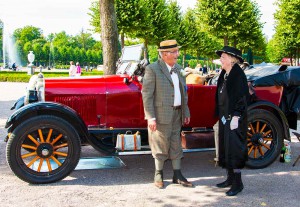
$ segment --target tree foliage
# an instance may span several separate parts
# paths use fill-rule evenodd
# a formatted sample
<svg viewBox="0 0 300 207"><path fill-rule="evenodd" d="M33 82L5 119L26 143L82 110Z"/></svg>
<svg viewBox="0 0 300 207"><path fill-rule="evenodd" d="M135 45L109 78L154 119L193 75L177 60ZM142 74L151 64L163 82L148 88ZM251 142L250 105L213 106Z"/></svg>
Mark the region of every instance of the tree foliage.
<svg viewBox="0 0 300 207"><path fill-rule="evenodd" d="M281 53L277 53L278 56L277 59L283 58L284 56L292 58L299 58L300 46L300 0L277 0L276 2L278 6L278 10L275 14L274 19L275 17L275 31L276 31L274 39L274 43L275 49L282 51Z"/></svg>
<svg viewBox="0 0 300 207"><path fill-rule="evenodd" d="M59 33L55 34L49 34L47 38L43 34L41 29L36 27L28 26L24 26L26 27L16 29L13 34L15 41L15 45L18 55L21 59L21 64L26 65L28 61L27 59L27 55L29 51L33 51L35 55L35 59L34 64L37 66L41 65L46 66L53 66L59 64L68 65L71 60L80 62L82 66L83 65L93 65L102 64L102 51L101 44L92 38L92 36L90 33L86 33L82 30L78 35L74 36L68 35L63 31ZM91 57L86 54L89 49ZM100 55L97 58L95 55L96 53Z"/></svg>
<svg viewBox="0 0 300 207"><path fill-rule="evenodd" d="M221 1L217 0L199 0L197 4L198 23L201 25L201 29L207 31L215 36L224 40L224 45L229 45L237 46L240 41L245 42L245 38L252 41L254 37L262 37L262 34L258 32L261 31L262 25L259 21L260 16L259 11L256 4L249 0L225 0Z"/></svg>
<svg viewBox="0 0 300 207"><path fill-rule="evenodd" d="M197 63L200 58L211 59L216 58L214 51L225 45L231 45L240 49L245 53L251 48L254 55L264 57L266 61L279 62L282 57L299 57L300 22L300 0L277 0L278 10L275 15L276 32L273 39L267 44L262 29L263 25L260 21L261 14L257 5L253 0L197 0L196 8L186 10L183 14L176 0L106 0L102 2L108 2L115 7L117 31L120 35L121 45L143 42L149 50L151 60L157 60L157 47L160 41L167 39L176 39L182 47L181 62L186 62L184 58L197 58ZM29 26L15 30L14 35L18 52L22 57L22 62L27 62L27 55L29 50L33 50L36 55L36 60L42 64L50 63L52 59L61 64L68 64L70 59L88 64L97 64L107 60L106 54L103 55L102 47L107 47L109 43L102 44L109 39L113 41L110 37L117 38L113 35L111 36L101 37L102 41L95 41L90 33L82 31L76 36L67 35L64 31L44 37L41 29ZM101 0L96 0L91 3L90 12L91 19L90 23L94 27L93 32L101 33L107 30L116 29L114 25L108 26L99 26L103 15L100 11ZM118 44L115 45L110 57L114 59L118 56ZM111 61L112 66L106 68L113 68L116 64ZM3 30L0 23L0 35ZM109 17L115 17L109 13ZM110 73L115 73L113 69Z"/></svg>

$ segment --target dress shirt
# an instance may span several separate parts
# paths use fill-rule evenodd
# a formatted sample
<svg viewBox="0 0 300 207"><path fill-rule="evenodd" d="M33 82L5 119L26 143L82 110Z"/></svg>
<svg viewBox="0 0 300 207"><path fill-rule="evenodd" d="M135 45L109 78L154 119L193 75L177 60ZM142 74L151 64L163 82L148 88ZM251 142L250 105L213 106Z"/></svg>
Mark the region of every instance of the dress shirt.
<svg viewBox="0 0 300 207"><path fill-rule="evenodd" d="M174 106L180 106L181 104L181 95L179 85L179 81L178 74L174 72L171 74L172 82L173 80L174 90ZM169 71L170 72L172 68L172 67L167 64L166 64Z"/></svg>

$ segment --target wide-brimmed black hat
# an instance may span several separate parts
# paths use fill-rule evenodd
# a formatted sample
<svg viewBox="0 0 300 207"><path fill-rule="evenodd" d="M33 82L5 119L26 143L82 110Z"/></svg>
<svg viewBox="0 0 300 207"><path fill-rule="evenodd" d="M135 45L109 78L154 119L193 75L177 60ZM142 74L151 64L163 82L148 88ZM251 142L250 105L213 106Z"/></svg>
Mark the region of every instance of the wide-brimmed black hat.
<svg viewBox="0 0 300 207"><path fill-rule="evenodd" d="M244 60L243 60L241 51L233 47L227 46L225 46L221 49L223 50L217 50L216 53L219 57L220 55L221 57L222 53L226 53L235 57L239 59L241 64L242 63L243 63Z"/></svg>

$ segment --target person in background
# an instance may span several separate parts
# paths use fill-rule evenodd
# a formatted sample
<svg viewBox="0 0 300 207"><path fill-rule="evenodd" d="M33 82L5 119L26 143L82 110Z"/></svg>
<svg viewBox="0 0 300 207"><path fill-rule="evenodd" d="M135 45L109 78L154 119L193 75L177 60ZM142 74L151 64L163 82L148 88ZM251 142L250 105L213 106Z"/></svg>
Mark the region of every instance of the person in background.
<svg viewBox="0 0 300 207"><path fill-rule="evenodd" d="M187 69L188 70L192 69L188 63L187 66L185 69L186 70Z"/></svg>
<svg viewBox="0 0 300 207"><path fill-rule="evenodd" d="M194 73L192 72L197 70L192 69L189 64L186 65L188 66L184 68L184 69L186 76L191 73Z"/></svg>
<svg viewBox="0 0 300 207"><path fill-rule="evenodd" d="M204 67L202 69L202 75L206 75L208 73L208 69L206 65L204 65Z"/></svg>
<svg viewBox="0 0 300 207"><path fill-rule="evenodd" d="M17 66L15 62L12 64L12 70L15 71L17 70Z"/></svg>
<svg viewBox="0 0 300 207"><path fill-rule="evenodd" d="M243 62L241 51L233 47L228 46L224 46L222 50L216 51L216 54L220 56L220 60L222 65L222 72L221 72L217 83L216 98L216 114L219 118L219 150L218 165L227 170L227 179L223 182L216 185L217 187L222 188L231 187L226 193L227 196L233 196L242 191L244 187L241 176L241 169L245 167L245 163L248 159L247 148L247 100L249 96L249 91L245 74L238 64Z"/></svg>
<svg viewBox="0 0 300 207"><path fill-rule="evenodd" d="M201 64L197 64L195 68L195 70L200 71L198 72L202 72L202 65Z"/></svg>
<svg viewBox="0 0 300 207"><path fill-rule="evenodd" d="M70 61L69 76L70 77L75 77L76 73L77 73L77 69L76 66L75 66L73 61Z"/></svg>
<svg viewBox="0 0 300 207"><path fill-rule="evenodd" d="M179 47L176 40L167 40L161 42L158 50L161 58L155 62L146 67L143 83L142 95L144 107L145 117L148 123L148 133L149 143L155 163L154 185L160 189L164 187L163 176L163 169L165 161L169 159L171 160L174 173L173 178L173 183L181 185L185 187L191 187L194 185L184 177L181 172L181 160L183 156L180 133L182 124L189 124L190 120L190 112L187 104L188 100L186 89L185 77L180 74L181 66L177 62L179 55Z"/></svg>
<svg viewBox="0 0 300 207"><path fill-rule="evenodd" d="M76 62L76 76L81 76L81 68L79 62Z"/></svg>
<svg viewBox="0 0 300 207"><path fill-rule="evenodd" d="M240 67L244 70L246 70L250 68L250 64L248 62L244 62L240 64Z"/></svg>

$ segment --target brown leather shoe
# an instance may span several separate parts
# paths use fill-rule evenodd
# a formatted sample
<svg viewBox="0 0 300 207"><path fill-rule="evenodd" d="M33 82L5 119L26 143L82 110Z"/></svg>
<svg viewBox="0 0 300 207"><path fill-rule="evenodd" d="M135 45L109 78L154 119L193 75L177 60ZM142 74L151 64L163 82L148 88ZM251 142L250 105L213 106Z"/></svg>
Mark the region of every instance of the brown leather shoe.
<svg viewBox="0 0 300 207"><path fill-rule="evenodd" d="M190 182L186 180L186 181L178 179L173 179L173 183L182 185L184 187L193 187L194 185Z"/></svg>
<svg viewBox="0 0 300 207"><path fill-rule="evenodd" d="M183 185L181 186L188 187L193 187L193 184L192 183L187 181L187 180L182 174L180 169L176 169L178 170L174 170L173 181L173 183Z"/></svg>
<svg viewBox="0 0 300 207"><path fill-rule="evenodd" d="M160 189L164 188L163 175L163 171L161 170L155 170L154 180L154 184L156 187Z"/></svg>
<svg viewBox="0 0 300 207"><path fill-rule="evenodd" d="M162 189L164 188L164 182L162 181L155 181L154 184L157 188Z"/></svg>

